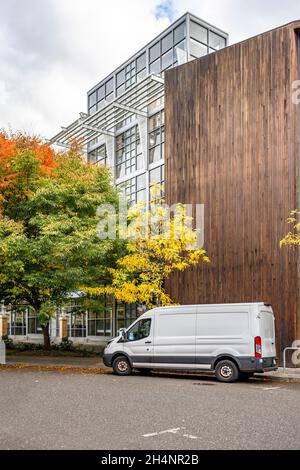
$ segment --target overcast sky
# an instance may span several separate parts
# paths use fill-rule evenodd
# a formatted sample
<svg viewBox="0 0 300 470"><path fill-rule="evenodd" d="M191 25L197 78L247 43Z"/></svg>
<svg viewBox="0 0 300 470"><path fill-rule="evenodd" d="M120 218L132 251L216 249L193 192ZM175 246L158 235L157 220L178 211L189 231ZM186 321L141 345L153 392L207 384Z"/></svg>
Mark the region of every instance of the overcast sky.
<svg viewBox="0 0 300 470"><path fill-rule="evenodd" d="M231 44L285 23L300 18L300 0L115 0L0 0L0 128L11 126L12 130L21 130L49 138L60 130L60 126L68 124L77 118L80 111L86 111L86 92L90 88L162 31L173 21L187 11L196 15L229 33Z"/></svg>

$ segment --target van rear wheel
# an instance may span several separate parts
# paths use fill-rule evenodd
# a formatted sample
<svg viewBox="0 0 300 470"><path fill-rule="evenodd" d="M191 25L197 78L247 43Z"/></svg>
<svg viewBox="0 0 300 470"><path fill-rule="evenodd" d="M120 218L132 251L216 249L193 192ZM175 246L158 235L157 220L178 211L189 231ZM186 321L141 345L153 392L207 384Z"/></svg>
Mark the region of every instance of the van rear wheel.
<svg viewBox="0 0 300 470"><path fill-rule="evenodd" d="M114 373L118 375L124 376L129 375L131 374L132 370L131 366L128 359L124 356L119 356L114 360L112 365Z"/></svg>
<svg viewBox="0 0 300 470"><path fill-rule="evenodd" d="M230 383L237 381L239 377L239 372L238 368L234 362L229 360L221 360L217 365L215 371L215 375L218 381Z"/></svg>

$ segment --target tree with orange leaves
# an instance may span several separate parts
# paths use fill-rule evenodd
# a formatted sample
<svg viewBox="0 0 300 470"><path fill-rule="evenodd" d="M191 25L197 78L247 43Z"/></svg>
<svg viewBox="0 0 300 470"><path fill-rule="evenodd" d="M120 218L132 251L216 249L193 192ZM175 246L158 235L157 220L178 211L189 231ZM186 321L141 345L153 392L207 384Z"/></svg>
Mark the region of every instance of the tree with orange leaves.
<svg viewBox="0 0 300 470"><path fill-rule="evenodd" d="M45 348L50 348L49 324L58 307L64 304L72 293L83 285L92 287L100 284L106 276L108 267L114 266L123 245L119 240L99 240L96 229L100 218L96 213L99 204L117 204L117 194L111 183L110 171L104 166L94 166L85 162L76 148L64 154L57 154L48 146L37 139L19 135L10 137L0 133L0 299L6 303L16 305L25 301L37 314L43 332Z"/></svg>
<svg viewBox="0 0 300 470"><path fill-rule="evenodd" d="M43 143L36 137L25 136L19 133L11 136L1 131L0 136L0 210L4 210L7 217L16 216L16 209L18 202L25 201L34 189L36 184L40 177L47 176L51 176L56 166L55 154L49 145Z"/></svg>

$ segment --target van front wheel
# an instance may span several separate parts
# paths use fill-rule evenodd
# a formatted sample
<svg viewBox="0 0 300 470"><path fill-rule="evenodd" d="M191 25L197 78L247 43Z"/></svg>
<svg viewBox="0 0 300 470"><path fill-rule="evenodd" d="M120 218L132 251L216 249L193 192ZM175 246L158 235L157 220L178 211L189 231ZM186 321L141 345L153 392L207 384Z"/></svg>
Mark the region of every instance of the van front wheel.
<svg viewBox="0 0 300 470"><path fill-rule="evenodd" d="M230 383L237 381L239 377L239 372L238 368L235 363L229 360L221 360L217 365L215 370L215 374L218 381Z"/></svg>
<svg viewBox="0 0 300 470"><path fill-rule="evenodd" d="M114 373L118 375L126 376L131 374L132 370L131 366L128 360L125 356L119 356L114 360L112 365Z"/></svg>

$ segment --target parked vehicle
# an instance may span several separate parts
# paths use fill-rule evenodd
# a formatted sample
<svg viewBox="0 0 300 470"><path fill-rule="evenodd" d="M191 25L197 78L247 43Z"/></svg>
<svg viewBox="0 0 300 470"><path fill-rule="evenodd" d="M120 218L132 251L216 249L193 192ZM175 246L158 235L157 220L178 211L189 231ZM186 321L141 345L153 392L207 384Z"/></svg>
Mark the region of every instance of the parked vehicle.
<svg viewBox="0 0 300 470"><path fill-rule="evenodd" d="M120 330L120 335L109 342L105 350L103 359L106 366L111 367L117 375L129 375L134 367L144 373L156 369L191 371L214 371L215 375L219 381L228 382L236 382L240 377L247 378L257 372L265 372L277 369L275 341L274 314L270 305L263 303L244 303L238 304L179 306L156 308L147 312L140 317L127 329Z"/></svg>

